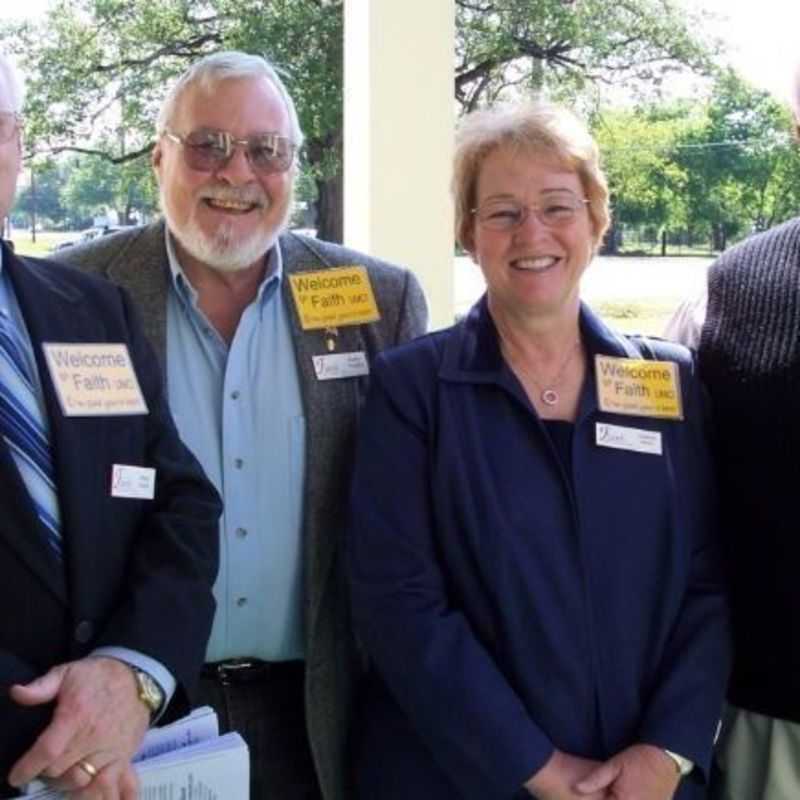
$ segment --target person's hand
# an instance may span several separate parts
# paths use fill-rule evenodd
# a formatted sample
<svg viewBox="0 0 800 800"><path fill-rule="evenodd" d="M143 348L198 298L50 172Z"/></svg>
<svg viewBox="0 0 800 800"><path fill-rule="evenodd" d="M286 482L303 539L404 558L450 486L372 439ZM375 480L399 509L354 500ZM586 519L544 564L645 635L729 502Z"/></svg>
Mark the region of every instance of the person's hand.
<svg viewBox="0 0 800 800"><path fill-rule="evenodd" d="M680 778L674 762L662 749L651 745L637 744L625 749L595 769L592 773L581 780L576 787L580 797L587 798L594 798L598 790L607 790L613 800L670 800L676 792Z"/></svg>
<svg viewBox="0 0 800 800"><path fill-rule="evenodd" d="M129 665L112 658L90 657L57 666L27 685L14 685L9 692L13 700L22 705L37 705L55 701L55 709L50 723L31 747L12 767L7 781L18 788L38 777L60 790L74 792L71 796L83 800L137 800L138 780L130 763L149 725L149 711L139 698L135 676Z"/></svg>
<svg viewBox="0 0 800 800"><path fill-rule="evenodd" d="M604 800L611 797L603 787L590 794L578 794L573 787L602 766L601 762L575 756L556 750L546 764L526 782L525 787L531 795L539 800L588 800Z"/></svg>

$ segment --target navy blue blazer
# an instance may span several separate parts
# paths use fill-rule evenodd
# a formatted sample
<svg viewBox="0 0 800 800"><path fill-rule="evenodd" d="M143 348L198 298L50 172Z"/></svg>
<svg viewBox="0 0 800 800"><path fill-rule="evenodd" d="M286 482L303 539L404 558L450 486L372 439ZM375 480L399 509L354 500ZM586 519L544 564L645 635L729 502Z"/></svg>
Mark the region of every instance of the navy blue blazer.
<svg viewBox="0 0 800 800"><path fill-rule="evenodd" d="M361 797L510 800L556 749L602 760L639 741L667 748L693 760L699 767L677 797L701 797L728 673L729 643L716 540L714 497L702 394L688 350L660 341L648 345L611 333L587 307L581 309L582 336L590 354L642 358L653 348L655 357L679 362L685 419L681 422L600 412L592 372L584 385L574 429L570 475L519 383L502 358L495 328L483 299L462 323L378 356L362 420L351 499L349 558L355 627L375 669L365 688L357 748ZM662 433L663 456L597 447L594 427L599 421Z"/></svg>
<svg viewBox="0 0 800 800"><path fill-rule="evenodd" d="M98 646L115 645L138 650L162 662L176 678L178 686L167 717L185 712L202 664L214 610L212 587L218 564L218 518L222 506L195 459L179 440L163 395L160 370L124 292L112 284L48 261L19 258L3 243L3 267L9 274L33 343L47 411L62 518L65 564L58 564L46 544L29 497L3 438L0 442L0 687L27 674L41 674L55 664L82 656ZM103 342L127 344L149 412L145 415L104 417L65 417L61 410L41 348L42 343ZM114 463L156 468L156 487L153 501L111 497L111 470ZM14 735L16 706L7 702L0 704L0 731L7 732L17 756L27 744ZM1 751L5 743L0 735L0 765L6 772L15 754Z"/></svg>

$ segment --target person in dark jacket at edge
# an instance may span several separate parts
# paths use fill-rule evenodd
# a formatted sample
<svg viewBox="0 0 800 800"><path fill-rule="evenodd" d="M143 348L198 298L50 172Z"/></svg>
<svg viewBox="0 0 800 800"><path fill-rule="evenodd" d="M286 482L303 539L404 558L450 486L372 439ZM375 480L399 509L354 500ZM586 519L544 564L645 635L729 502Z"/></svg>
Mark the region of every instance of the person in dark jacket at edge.
<svg viewBox="0 0 800 800"><path fill-rule="evenodd" d="M706 288L680 306L666 327L665 336L696 348L700 374L711 396L715 425L714 451L719 471L721 512L730 591L734 652L733 669L718 747L711 796L717 800L786 800L800 797L800 628L797 623L800 612L800 542L795 504L798 482L800 363L800 216L752 237L724 252L709 269ZM800 68L794 73L793 98L796 137L800 142Z"/></svg>
<svg viewBox="0 0 800 800"><path fill-rule="evenodd" d="M34 778L86 800L136 800L137 778L130 761L150 725L188 713L197 684L214 613L213 584L219 566L217 525L222 503L193 456L180 440L167 406L161 373L126 293L111 284L51 261L18 257L5 240L0 247L0 604L0 773L0 796L14 796ZM0 218L5 218L11 206L22 157L21 89L12 64L0 55Z"/></svg>

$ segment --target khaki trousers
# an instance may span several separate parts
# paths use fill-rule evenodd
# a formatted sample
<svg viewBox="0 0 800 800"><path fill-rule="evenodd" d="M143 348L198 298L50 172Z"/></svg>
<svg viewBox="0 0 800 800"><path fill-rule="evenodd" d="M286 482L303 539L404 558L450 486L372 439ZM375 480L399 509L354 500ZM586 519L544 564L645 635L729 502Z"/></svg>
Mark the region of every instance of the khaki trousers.
<svg viewBox="0 0 800 800"><path fill-rule="evenodd" d="M800 800L800 724L767 717L728 705L725 713L715 756L719 770L714 777L709 795L712 800Z"/></svg>

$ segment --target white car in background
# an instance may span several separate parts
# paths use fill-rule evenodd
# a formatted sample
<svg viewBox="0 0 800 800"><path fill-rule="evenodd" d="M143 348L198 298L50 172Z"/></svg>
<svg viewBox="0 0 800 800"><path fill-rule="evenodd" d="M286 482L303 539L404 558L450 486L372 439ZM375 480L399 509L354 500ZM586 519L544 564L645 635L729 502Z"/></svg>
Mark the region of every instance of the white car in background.
<svg viewBox="0 0 800 800"><path fill-rule="evenodd" d="M105 235L121 231L134 226L124 225L105 225L107 226L89 228L81 232L77 238L63 241L52 248L53 252L61 249L88 242Z"/></svg>

